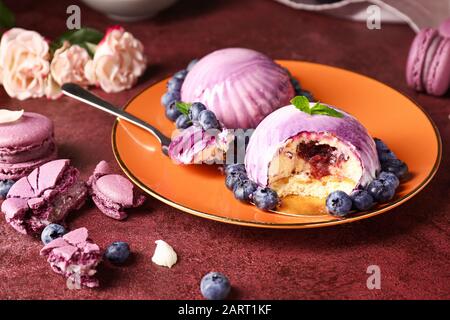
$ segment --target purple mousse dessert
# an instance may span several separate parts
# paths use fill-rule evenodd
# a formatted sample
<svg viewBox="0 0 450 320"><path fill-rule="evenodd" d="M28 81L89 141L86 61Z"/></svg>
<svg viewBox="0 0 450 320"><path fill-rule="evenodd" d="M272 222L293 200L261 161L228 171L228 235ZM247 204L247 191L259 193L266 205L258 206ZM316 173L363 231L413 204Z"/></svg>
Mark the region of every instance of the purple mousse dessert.
<svg viewBox="0 0 450 320"><path fill-rule="evenodd" d="M289 105L277 110L265 118L256 129L250 139L245 159L245 167L249 178L261 186L267 186L275 190L280 197L290 195L311 196L325 199L332 191L341 190L348 194L359 186L365 187L375 178L380 169L380 165L374 141L363 126L352 116L340 110L321 104L317 109L319 114L310 114L303 112L293 105ZM339 117L323 114L324 110L339 114ZM306 102L306 109L312 108L316 104Z"/></svg>
<svg viewBox="0 0 450 320"><path fill-rule="evenodd" d="M106 215L112 218L119 220L125 219L127 215L125 211L126 209L139 207L145 202L146 198L129 180L121 175L113 174L109 164L105 161L101 161L96 167L93 174L88 181L89 192L98 209Z"/></svg>
<svg viewBox="0 0 450 320"><path fill-rule="evenodd" d="M200 102L206 105L208 109L214 112L218 120L228 129L240 128L254 128L271 112L289 103L290 99L295 95L288 72L265 55L254 50L239 48L227 48L210 53L197 62L188 73L181 87L181 101L186 102Z"/></svg>
<svg viewBox="0 0 450 320"><path fill-rule="evenodd" d="M40 252L41 255L46 257L53 271L64 276L67 280L67 287L70 289L79 289L82 287L94 288L99 286L98 280L94 277L97 265L101 262L102 256L99 246L92 242L88 237L88 230L83 227L72 231L59 238L52 241L43 247Z"/></svg>
<svg viewBox="0 0 450 320"><path fill-rule="evenodd" d="M7 195L7 199L2 203L1 210L5 215L6 221L15 229L19 232L25 234L39 234L48 224L62 222L70 211L79 209L85 202L87 195L87 188L84 181L79 180L79 171L70 165L70 161L66 159L62 159L49 162L35 169L26 177L21 178L12 186Z"/></svg>
<svg viewBox="0 0 450 320"><path fill-rule="evenodd" d="M229 144L232 140L234 136L227 129L205 130L200 126L193 125L183 130L179 131L177 135L173 138L168 150L169 157L177 164L189 164L212 163L212 162L221 163L224 161L226 152L228 150Z"/></svg>

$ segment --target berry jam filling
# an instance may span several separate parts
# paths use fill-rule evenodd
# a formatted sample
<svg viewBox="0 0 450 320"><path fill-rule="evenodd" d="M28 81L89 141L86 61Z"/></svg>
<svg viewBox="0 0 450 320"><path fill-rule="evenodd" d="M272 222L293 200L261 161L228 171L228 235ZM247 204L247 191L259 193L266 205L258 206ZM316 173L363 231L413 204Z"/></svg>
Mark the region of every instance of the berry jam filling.
<svg viewBox="0 0 450 320"><path fill-rule="evenodd" d="M337 159L335 154L336 148L325 144L320 144L316 141L309 141L311 142L300 143L297 147L297 155L303 159L310 164L311 170L311 176L317 179L321 179L322 177L330 175L329 166L332 165L337 165L341 158Z"/></svg>

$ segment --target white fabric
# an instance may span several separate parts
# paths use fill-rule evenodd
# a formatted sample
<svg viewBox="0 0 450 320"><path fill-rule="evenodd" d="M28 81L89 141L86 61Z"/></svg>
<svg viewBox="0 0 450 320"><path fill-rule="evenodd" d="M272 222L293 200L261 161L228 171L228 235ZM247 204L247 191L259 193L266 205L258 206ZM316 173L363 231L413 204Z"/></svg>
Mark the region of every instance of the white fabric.
<svg viewBox="0 0 450 320"><path fill-rule="evenodd" d="M334 15L360 21L365 21L367 17L366 12L368 5L377 4L381 9L381 21L389 23L402 22L406 23L416 32L425 27L437 27L441 22L450 17L450 0L342 0L338 2L321 4L319 0L274 0L294 8L313 11L322 11Z"/></svg>

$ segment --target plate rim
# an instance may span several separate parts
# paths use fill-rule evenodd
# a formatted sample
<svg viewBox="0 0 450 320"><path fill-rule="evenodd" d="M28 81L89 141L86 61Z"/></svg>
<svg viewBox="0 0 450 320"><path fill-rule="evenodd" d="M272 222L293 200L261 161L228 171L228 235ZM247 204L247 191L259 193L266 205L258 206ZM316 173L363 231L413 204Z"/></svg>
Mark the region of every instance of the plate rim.
<svg viewBox="0 0 450 320"><path fill-rule="evenodd" d="M281 59L276 61L281 63L298 62L328 67L355 74L377 82L397 92L406 98L424 114L432 126L438 145L438 149L437 156L432 169L428 176L412 191L400 198L384 207L364 212L354 217L320 222L296 223L274 223L251 221L225 217L193 209L171 200L161 195L157 192L148 187L134 175L121 158L117 146L117 142L116 138L118 125L121 120L118 117L114 122L111 135L111 141L114 156L121 169L131 181L151 196L164 203L181 211L203 218L220 222L237 225L263 228L284 229L298 229L315 228L339 225L353 222L369 218L391 210L409 200L425 188L431 181L437 172L442 158L442 140L438 128L433 120L423 107L406 94L378 80L360 73L334 66L306 61ZM127 101L122 110L126 110L133 101L151 87L160 82L169 79L165 78L151 84Z"/></svg>

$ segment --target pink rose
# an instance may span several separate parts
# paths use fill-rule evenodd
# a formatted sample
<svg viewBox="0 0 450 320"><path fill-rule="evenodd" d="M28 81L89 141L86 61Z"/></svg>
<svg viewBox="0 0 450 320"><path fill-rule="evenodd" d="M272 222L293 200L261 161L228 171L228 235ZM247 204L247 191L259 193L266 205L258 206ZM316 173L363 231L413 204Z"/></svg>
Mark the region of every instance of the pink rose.
<svg viewBox="0 0 450 320"><path fill-rule="evenodd" d="M39 33L19 28L13 28L6 32L2 37L0 44L0 65L2 69L0 73L1 77L1 81L8 95L23 100L32 97L44 97L47 79L50 70L49 55L49 46L47 42Z"/></svg>
<svg viewBox="0 0 450 320"><path fill-rule="evenodd" d="M60 86L65 83L75 83L84 86L88 86L89 82L85 75L84 70L85 66L90 59L87 50L77 45L73 45L71 46L69 42L65 41L61 47L55 51L50 67L51 75L54 81Z"/></svg>
<svg viewBox="0 0 450 320"><path fill-rule="evenodd" d="M136 82L138 77L142 75L146 68L146 58L144 55L142 43L131 34L120 27L114 27L107 30L106 35L98 45L93 60L86 63L85 74L90 82L100 86L105 92L118 92L132 87Z"/></svg>

